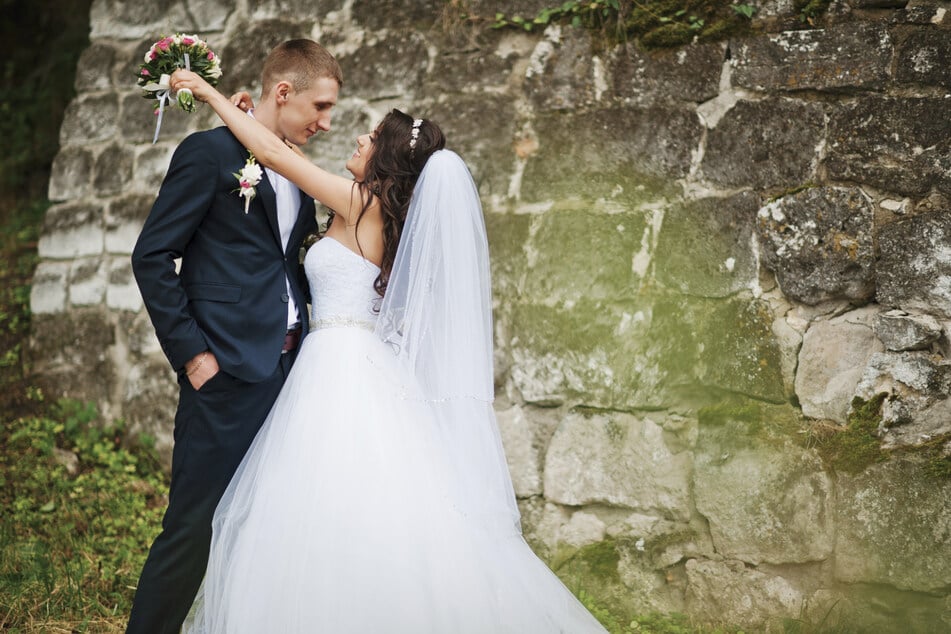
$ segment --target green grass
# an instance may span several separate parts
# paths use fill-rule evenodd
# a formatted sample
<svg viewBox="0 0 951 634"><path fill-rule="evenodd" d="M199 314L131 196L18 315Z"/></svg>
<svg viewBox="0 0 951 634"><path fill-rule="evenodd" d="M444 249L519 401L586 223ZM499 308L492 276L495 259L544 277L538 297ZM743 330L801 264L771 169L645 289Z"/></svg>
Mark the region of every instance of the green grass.
<svg viewBox="0 0 951 634"><path fill-rule="evenodd" d="M120 626L128 612L137 578L150 543L159 530L168 485L156 457L146 444L134 450L126 449L123 425L102 426L94 406L65 401L46 406L35 389L29 395L45 413L5 421L0 437L0 504L5 510L0 536L0 594L5 604L0 615L0 628L31 630L63 622L82 632L92 624Z"/></svg>

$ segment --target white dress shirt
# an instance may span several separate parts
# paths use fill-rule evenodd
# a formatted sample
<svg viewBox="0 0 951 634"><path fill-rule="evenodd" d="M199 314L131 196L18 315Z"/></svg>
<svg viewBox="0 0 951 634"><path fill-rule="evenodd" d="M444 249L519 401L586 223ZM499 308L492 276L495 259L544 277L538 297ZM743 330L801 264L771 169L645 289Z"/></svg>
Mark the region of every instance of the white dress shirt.
<svg viewBox="0 0 951 634"><path fill-rule="evenodd" d="M265 167L264 170L276 195L277 217L282 249L286 253L289 238L297 219L300 206L300 190L287 179L269 168ZM289 281L285 277L286 289L288 298L287 309L287 323L289 327L300 322L299 312L291 290ZM253 118L253 110L247 113Z"/></svg>

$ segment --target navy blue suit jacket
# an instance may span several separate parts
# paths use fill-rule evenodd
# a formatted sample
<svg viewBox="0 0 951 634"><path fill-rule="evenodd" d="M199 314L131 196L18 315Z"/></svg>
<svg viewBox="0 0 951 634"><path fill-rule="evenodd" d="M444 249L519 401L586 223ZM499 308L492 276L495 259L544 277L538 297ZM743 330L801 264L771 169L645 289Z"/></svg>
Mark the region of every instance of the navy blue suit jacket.
<svg viewBox="0 0 951 634"><path fill-rule="evenodd" d="M304 335L308 330L306 281L302 279L298 256L303 237L317 230L314 200L301 191L301 207L286 250L281 247L275 193L265 174L246 214L235 174L244 166L249 153L225 126L189 135L176 149L157 198L139 236L132 255L133 271L163 350L174 370L181 372L186 362L206 349L214 353L222 370L244 381L257 382L270 376L279 361L287 326L287 293L285 277L288 281L301 316ZM176 272L176 258L181 258L180 270Z"/></svg>

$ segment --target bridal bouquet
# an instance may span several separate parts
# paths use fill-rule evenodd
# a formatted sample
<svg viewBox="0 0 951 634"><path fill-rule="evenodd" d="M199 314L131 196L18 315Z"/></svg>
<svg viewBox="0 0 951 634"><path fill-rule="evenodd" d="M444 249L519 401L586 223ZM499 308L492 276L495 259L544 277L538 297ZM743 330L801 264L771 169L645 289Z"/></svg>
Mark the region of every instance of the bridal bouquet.
<svg viewBox="0 0 951 634"><path fill-rule="evenodd" d="M172 96L169 84L170 76L176 69L183 68L195 72L213 86L217 84L222 73L219 58L198 35L179 34L163 37L153 44L147 52L138 72L138 84L144 91L144 97L157 100L156 113L158 118L153 143L157 140L165 107ZM190 90L184 89L177 92L176 103L187 112L193 112L195 108L195 100Z"/></svg>

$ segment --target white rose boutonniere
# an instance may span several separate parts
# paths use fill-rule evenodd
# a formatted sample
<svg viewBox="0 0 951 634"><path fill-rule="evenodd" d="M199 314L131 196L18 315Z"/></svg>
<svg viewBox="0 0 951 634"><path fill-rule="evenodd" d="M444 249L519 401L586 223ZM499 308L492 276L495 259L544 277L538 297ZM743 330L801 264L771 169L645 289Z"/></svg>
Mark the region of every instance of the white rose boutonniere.
<svg viewBox="0 0 951 634"><path fill-rule="evenodd" d="M256 187L263 177L263 173L262 169L255 159L253 153L249 152L249 156L244 167L240 171L233 174L237 179L239 183L239 187L236 191L245 199L245 213L249 213L249 207L251 200L256 196Z"/></svg>

